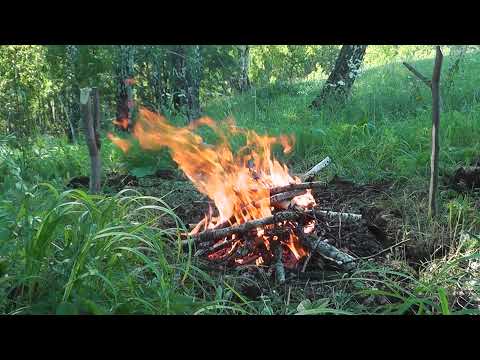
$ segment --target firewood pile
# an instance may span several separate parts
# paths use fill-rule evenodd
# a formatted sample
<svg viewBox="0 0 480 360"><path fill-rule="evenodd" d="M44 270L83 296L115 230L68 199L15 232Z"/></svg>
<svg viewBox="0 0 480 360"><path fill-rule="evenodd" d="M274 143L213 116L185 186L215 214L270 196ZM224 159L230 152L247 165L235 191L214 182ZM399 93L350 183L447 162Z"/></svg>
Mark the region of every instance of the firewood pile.
<svg viewBox="0 0 480 360"><path fill-rule="evenodd" d="M210 264L218 264L222 267L266 267L276 274L278 282L283 283L286 279L286 270L304 270L309 262L314 262L320 258L344 271L351 271L357 266L358 258L328 242L324 236L326 219L339 219L344 223L358 222L363 218L360 214L340 212L322 208L322 204L317 204L312 192L321 193L325 184L313 180L314 176L330 164L331 160L327 157L301 176L291 175L287 166L274 157L274 146L282 146L284 155L290 153L295 145L293 137L282 135L276 137L258 134L252 130L238 127L231 118L219 123L208 117L203 117L190 122L186 127L176 127L164 117L145 108L141 108L131 130L132 139L120 137L109 133L108 137L121 151L128 152L134 141L143 149L151 151L168 148L172 157L186 178L190 180L197 190L209 199L214 205L201 221L193 225L188 233L182 234L181 244L197 257L206 259ZM208 127L216 136L215 144L207 143L197 130L202 127ZM243 137L241 147L234 149L230 142L233 135Z"/></svg>
<svg viewBox="0 0 480 360"><path fill-rule="evenodd" d="M335 265L338 270L350 271L355 268L357 259L333 246L322 238L320 226L326 218L338 218L345 222L357 222L362 219L362 215L350 213L330 211L322 209L316 204L302 202L302 196L313 190L320 190L326 186L323 182L307 181L331 163L329 156L299 178L305 181L269 189L269 203L272 210L272 215L239 223L233 218L206 228L212 217L211 213L197 224L191 225L193 228L189 234L185 234L182 244L186 247L193 246L195 256L202 257L216 264L222 264L228 266L239 266L252 265L273 267L277 281L281 283L285 282L285 269L298 270L304 270L310 259L314 255L322 257ZM258 205L254 202L251 206Z"/></svg>

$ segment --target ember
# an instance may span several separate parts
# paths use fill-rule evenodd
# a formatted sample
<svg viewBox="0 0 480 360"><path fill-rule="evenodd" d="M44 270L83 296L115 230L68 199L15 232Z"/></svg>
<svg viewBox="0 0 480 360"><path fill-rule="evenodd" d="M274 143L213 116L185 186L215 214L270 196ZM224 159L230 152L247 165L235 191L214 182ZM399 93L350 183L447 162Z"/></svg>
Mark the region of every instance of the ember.
<svg viewBox="0 0 480 360"><path fill-rule="evenodd" d="M317 182L303 182L330 163L328 157L301 177L290 175L288 168L273 157L272 148L274 144L282 145L285 153L292 151L293 139L285 136L275 137L263 136L252 131L238 128L231 119L219 124L207 117L203 117L184 127L175 127L163 117L142 107L132 130L132 135L143 149L156 150L165 147L169 147L173 159L199 191L208 196L214 203L218 214L209 213L192 229L184 243L193 240L198 249L196 256L203 256L212 261L235 265L255 264L259 266L274 266L280 283L285 280L284 268L296 268L300 260L312 252L326 250L310 237L315 232L316 216L325 216L315 210L316 203L311 191L323 185ZM213 130L220 140L217 145L206 144L201 136L194 132L201 126L206 126ZM234 153L229 142L231 136L240 134L246 138L246 145ZM126 153L130 148L130 141L109 134L109 138ZM336 250L340 256L331 251L329 257L340 264L351 262L353 258Z"/></svg>

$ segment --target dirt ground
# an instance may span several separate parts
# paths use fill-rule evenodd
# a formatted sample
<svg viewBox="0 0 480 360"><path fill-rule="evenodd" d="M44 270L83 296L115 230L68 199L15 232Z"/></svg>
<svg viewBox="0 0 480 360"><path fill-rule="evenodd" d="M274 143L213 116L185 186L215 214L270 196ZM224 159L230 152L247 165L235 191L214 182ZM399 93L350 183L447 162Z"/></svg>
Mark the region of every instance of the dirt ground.
<svg viewBox="0 0 480 360"><path fill-rule="evenodd" d="M327 242L341 250L355 257L363 257L375 255L384 249L398 242L399 228L401 221L401 214L397 211L392 211L379 207L378 203L388 195L392 184L386 183L359 185L334 176L323 188L312 191L319 208L324 210L362 214L362 221L343 221L339 218L328 218L318 219L317 231ZM105 186L114 191L118 191L126 187L134 188L146 195L150 195L162 198L185 224L194 224L201 220L208 211L210 205L208 199L196 190L192 184L180 174L174 172L164 171L149 177L137 178L130 175L108 174ZM71 180L68 186L73 187L86 186L89 178L81 177ZM171 219L166 218L164 226L175 226Z"/></svg>

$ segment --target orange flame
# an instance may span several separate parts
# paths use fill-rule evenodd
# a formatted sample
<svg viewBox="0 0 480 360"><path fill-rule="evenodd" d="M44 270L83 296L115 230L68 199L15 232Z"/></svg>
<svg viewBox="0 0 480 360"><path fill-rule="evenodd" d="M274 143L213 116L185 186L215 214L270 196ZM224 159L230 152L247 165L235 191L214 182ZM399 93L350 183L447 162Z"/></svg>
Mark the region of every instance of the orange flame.
<svg viewBox="0 0 480 360"><path fill-rule="evenodd" d="M128 129L129 122L128 118L121 118L119 119L115 119L111 122L115 125L120 127L121 128L126 129L124 130Z"/></svg>
<svg viewBox="0 0 480 360"><path fill-rule="evenodd" d="M133 137L138 140L140 147L147 150L158 150L164 147L169 148L173 159L198 190L213 200L219 213L218 217L205 218L201 226L196 226L192 234L233 218L239 223L272 215L269 197L271 187L287 185L300 182L299 178L290 176L288 168L272 157L272 144L282 144L285 153L291 151L294 140L285 136L273 137L260 135L252 131L238 128L231 118L219 124L208 117L199 118L185 127L175 127L162 116L141 107L132 131ZM206 126L213 130L220 140L216 145L206 144L200 135L194 132L201 126ZM234 153L229 143L230 134L243 135L247 144ZM294 235L287 244L297 259L305 254ZM130 150L130 142L109 134L110 139L125 152ZM308 193L294 198L296 204L315 203L312 194Z"/></svg>

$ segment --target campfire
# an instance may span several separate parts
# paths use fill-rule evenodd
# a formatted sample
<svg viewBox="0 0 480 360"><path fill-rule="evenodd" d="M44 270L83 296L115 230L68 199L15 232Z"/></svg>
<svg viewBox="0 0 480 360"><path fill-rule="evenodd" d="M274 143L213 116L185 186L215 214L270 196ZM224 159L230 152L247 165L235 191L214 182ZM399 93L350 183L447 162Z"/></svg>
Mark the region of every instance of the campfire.
<svg viewBox="0 0 480 360"><path fill-rule="evenodd" d="M297 176L291 175L289 169L273 156L273 146L277 144L283 147L284 153L291 152L295 139L285 136L274 137L258 135L255 131L238 128L231 119L218 123L205 116L184 127L177 127L171 124L162 116L142 107L130 131L142 149L156 150L166 147L171 151L172 158L197 189L211 200L214 205L201 221L194 225L188 234L183 234L183 246L194 245L195 255L203 257L213 262L233 266L251 265L272 267L280 284L285 281L285 269L304 269L313 254L322 256L348 272L354 267L356 259L324 241L318 235L318 218L340 217L346 221L360 219L361 215L321 210L311 192L322 188L324 183L311 181L313 176L330 164L330 158L326 158L305 174ZM203 126L212 130L218 139L217 145L207 144L196 131ZM126 153L131 147L131 141L109 134L110 140ZM233 149L230 142L232 136L239 136L245 139L246 144L237 150Z"/></svg>

